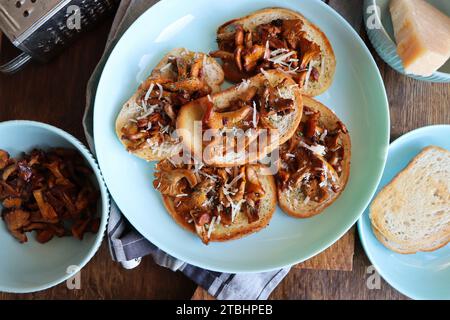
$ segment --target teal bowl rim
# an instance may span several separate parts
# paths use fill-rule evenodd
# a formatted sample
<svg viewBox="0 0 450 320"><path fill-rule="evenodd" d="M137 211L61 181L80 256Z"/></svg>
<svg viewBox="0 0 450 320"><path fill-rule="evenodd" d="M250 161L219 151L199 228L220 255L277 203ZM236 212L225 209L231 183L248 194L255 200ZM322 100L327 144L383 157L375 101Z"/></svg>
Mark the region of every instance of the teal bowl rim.
<svg viewBox="0 0 450 320"><path fill-rule="evenodd" d="M46 284L36 286L32 286L19 289L10 287L5 287L0 284L0 292L17 293L30 293L45 290L60 284L72 277L83 268L94 256L96 254L102 243L109 217L110 205L110 200L107 188L97 162L93 155L81 141L65 131L54 126L41 122L26 120L12 120L10 121L0 122L0 127L24 126L28 126L45 129L61 137L72 145L81 153L92 169L94 171L100 191L102 208L101 213L101 222L99 230L96 236L94 245L90 249L85 257L78 265L80 268L75 271Z"/></svg>
<svg viewBox="0 0 450 320"><path fill-rule="evenodd" d="M396 290L402 294L412 299L417 300L423 300L427 298L415 294L406 290L400 289L401 285L398 284L394 278L386 277L383 270L375 261L372 256L369 252L367 248L367 236L363 236L364 231L362 229L363 219L366 212L369 209L367 208L360 217L357 223L357 226L359 238L364 251L367 257L374 267L380 276L391 286ZM450 127L450 124L438 124L434 125L430 125L418 128L408 132L398 138L389 145L389 150L395 147L400 144L411 135L416 134L421 131L427 130L431 128ZM372 203L373 197L368 204Z"/></svg>
<svg viewBox="0 0 450 320"><path fill-rule="evenodd" d="M377 11L375 16L377 20L377 22L381 25L381 29L369 29L366 22L368 17L367 8L371 5L377 5L377 0L364 0L363 13L364 19L363 23L364 25L370 41L380 57L392 68L401 74L408 77L421 81L436 83L446 83L450 82L450 73L447 73L439 71L435 71L432 75L427 77L410 74L405 73L401 59L398 55L396 50L397 46L395 42L387 32ZM400 69L393 66L391 60L390 62L386 56L386 53L378 47L373 38L377 35L381 35L386 39L384 39L394 52L396 58L401 64Z"/></svg>

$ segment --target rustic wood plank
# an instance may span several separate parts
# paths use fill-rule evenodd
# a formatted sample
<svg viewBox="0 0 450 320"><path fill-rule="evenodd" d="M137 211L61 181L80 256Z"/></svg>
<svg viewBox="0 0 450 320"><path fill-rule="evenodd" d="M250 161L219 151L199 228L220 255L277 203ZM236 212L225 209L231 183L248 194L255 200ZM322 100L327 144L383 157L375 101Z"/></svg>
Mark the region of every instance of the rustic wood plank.
<svg viewBox="0 0 450 320"><path fill-rule="evenodd" d="M317 270L352 271L353 267L354 246L355 240L355 228L351 228L345 235L334 244L320 254L304 262L294 266L292 270L310 269ZM199 286L198 286L191 299L194 300L214 300L215 298L211 296L208 292Z"/></svg>
<svg viewBox="0 0 450 320"><path fill-rule="evenodd" d="M344 0L346 1L338 0L328 0L327 3L333 8L353 26L359 33L363 32L362 24L363 10L363 1L359 0Z"/></svg>
<svg viewBox="0 0 450 320"><path fill-rule="evenodd" d="M351 228L343 237L327 249L318 255L308 260L293 267L295 269L307 269L324 270L347 271L352 271L353 264L355 232L355 228Z"/></svg>

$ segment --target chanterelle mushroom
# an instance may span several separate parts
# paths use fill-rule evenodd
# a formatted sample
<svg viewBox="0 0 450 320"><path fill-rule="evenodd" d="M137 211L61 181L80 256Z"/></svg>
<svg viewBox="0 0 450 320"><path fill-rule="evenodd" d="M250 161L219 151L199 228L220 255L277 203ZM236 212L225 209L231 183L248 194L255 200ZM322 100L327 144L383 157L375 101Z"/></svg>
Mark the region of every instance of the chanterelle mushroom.
<svg viewBox="0 0 450 320"><path fill-rule="evenodd" d="M4 169L7 165L9 161L9 155L6 151L2 150L0 150L0 170Z"/></svg>
<svg viewBox="0 0 450 320"><path fill-rule="evenodd" d="M195 174L192 170L184 169L175 169L170 171L162 170L156 173L155 172L156 179L154 183L155 188L159 190L162 194L172 196L178 196L184 193L184 189L188 186L183 181L184 178L192 189L197 183L197 178Z"/></svg>
<svg viewBox="0 0 450 320"><path fill-rule="evenodd" d="M238 109L233 111L221 112L215 111L212 103L209 104L203 119L203 123L207 125L209 128L216 129L220 129L226 127L233 127L233 126L247 118L253 110L250 106L245 105Z"/></svg>
<svg viewBox="0 0 450 320"><path fill-rule="evenodd" d="M27 241L27 236L23 233L23 228L29 224L29 220L30 216L29 212L23 210L17 209L4 214L4 219L7 227L11 234L18 240L22 243Z"/></svg>

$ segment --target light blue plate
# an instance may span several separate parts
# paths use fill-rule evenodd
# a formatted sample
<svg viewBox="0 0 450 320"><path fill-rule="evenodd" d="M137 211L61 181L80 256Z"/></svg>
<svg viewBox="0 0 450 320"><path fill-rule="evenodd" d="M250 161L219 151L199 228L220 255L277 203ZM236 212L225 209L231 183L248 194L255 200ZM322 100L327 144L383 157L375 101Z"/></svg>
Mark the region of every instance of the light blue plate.
<svg viewBox="0 0 450 320"><path fill-rule="evenodd" d="M207 269L226 272L254 272L270 270L303 261L321 252L341 237L356 221L366 206L377 186L384 166L389 136L388 104L383 83L376 65L366 46L348 23L330 7L318 0L251 0L208 1L163 0L147 11L130 27L117 44L105 66L98 88L95 104L94 121L95 144L100 166L110 191L117 204L137 230L161 249L182 260ZM318 99L332 108L348 126L352 141L352 171L347 188L340 198L322 214L310 219L300 220L288 216L280 210L276 211L270 225L260 232L239 240L223 243L214 243L205 247L197 237L178 226L164 209L160 196L152 187L153 175L153 164L141 160L127 153L115 135L114 126L116 117L121 107L164 54L174 47L180 47L208 52L217 48L215 41L217 27L228 20L245 15L255 10L274 6L281 6L300 11L320 27L328 35L337 56L337 70L333 86Z"/></svg>
<svg viewBox="0 0 450 320"><path fill-rule="evenodd" d="M450 299L450 244L433 252L422 252L410 255L398 254L386 248L377 240L372 231L368 210L366 210L358 222L358 228L362 244L368 257L378 272L386 281L400 292L413 299ZM394 141L390 146L385 170L380 185L379 190L388 183L426 146L435 145L450 150L450 125L440 125L421 128L408 133Z"/></svg>
<svg viewBox="0 0 450 320"><path fill-rule="evenodd" d="M405 71L401 59L397 53L393 26L389 9L389 4L390 0L365 0L364 5L364 13L366 29L369 37L375 49L382 59L394 69L400 73L405 74ZM450 82L450 59L437 71L430 76L427 77L411 75L406 75L417 80L441 83L446 83ZM450 0L426 0L431 4L449 16L450 16ZM372 27L376 25L379 27ZM376 10L373 8L379 8Z"/></svg>
<svg viewBox="0 0 450 320"><path fill-rule="evenodd" d="M95 177L101 194L99 201L98 210L101 221L99 232L95 234L86 234L82 242L72 237L56 238L45 244L41 244L36 241L34 234L28 233L28 243L21 244L10 235L4 223L0 220L0 291L19 293L33 292L46 289L56 285L73 276L88 263L101 245L108 218L109 208L109 197L99 169L96 162L88 150L79 140L62 130L46 124L30 121L9 121L0 123L0 148L9 152L12 157L21 156L23 152L28 152L35 148L48 149L54 147L64 147L78 150L95 173ZM81 286L87 285L83 280L81 275Z"/></svg>

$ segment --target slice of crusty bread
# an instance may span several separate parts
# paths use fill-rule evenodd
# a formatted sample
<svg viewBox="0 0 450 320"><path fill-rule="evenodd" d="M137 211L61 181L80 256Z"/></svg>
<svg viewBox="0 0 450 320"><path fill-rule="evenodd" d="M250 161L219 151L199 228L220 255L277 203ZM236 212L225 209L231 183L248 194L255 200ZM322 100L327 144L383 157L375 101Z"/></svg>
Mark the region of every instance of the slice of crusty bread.
<svg viewBox="0 0 450 320"><path fill-rule="evenodd" d="M271 86L276 86L284 81L283 85L280 89L284 97L289 98L294 100L295 110L284 116L276 122L272 122L278 132L279 140L274 139L263 148L258 148L258 152L243 155L233 154L233 156L229 153L224 155L216 154L203 161L209 165L220 167L227 167L241 165L254 162L262 159L269 153L288 140L294 133L301 119L303 108L303 99L298 87L292 79L284 74L276 70L272 70L248 79L248 86L251 87L263 88L265 80L268 80ZM182 107L177 118L177 130L187 148L197 155L202 154L202 132L194 127L194 123L202 120L203 116L206 111L205 102L206 99L211 99L216 110L227 108L230 102L238 98L243 92L240 84L223 91L194 101Z"/></svg>
<svg viewBox="0 0 450 320"><path fill-rule="evenodd" d="M343 192L347 184L350 172L351 146L350 134L345 134L341 139L341 144L344 149L345 156L342 162L342 172L339 178L338 184L342 187L337 193L335 193L322 203L311 201L305 203L305 197L300 188L295 188L283 191L279 190L278 195L279 204L283 211L292 216L298 218L308 218L320 213L334 202ZM320 122L324 128L333 129L338 121L340 121L336 114L323 104L311 98L304 96L303 99L304 105L314 110L320 111L321 115Z"/></svg>
<svg viewBox="0 0 450 320"><path fill-rule="evenodd" d="M400 253L414 253L420 251L432 251L446 245L450 240L450 152L439 147L431 146L426 148L415 157L406 168L402 171L387 185L378 194L370 206L370 218L374 232L378 239L389 248Z"/></svg>
<svg viewBox="0 0 450 320"><path fill-rule="evenodd" d="M261 199L259 215L259 220L249 224L245 215L242 211L236 215L234 222L229 226L225 226L221 224L217 224L211 234L209 241L217 241L222 242L237 239L258 231L266 227L270 221L276 208L276 187L274 177L268 174L264 167L260 166L257 172L260 181L265 193L264 197ZM177 212L172 199L167 196L163 196L163 202L166 208L172 217L179 225L188 230L195 233L194 225L186 222Z"/></svg>
<svg viewBox="0 0 450 320"><path fill-rule="evenodd" d="M303 23L303 31L305 31L307 35L307 39L314 42L320 46L323 58L324 68L321 73L318 81L310 81L308 87L309 88L302 88L302 94L310 96L317 96L324 92L330 87L334 77L336 66L336 58L332 47L327 37L316 25L312 23L301 14L295 11L283 8L266 8L252 13L244 17L232 20L227 22L218 28L217 35L220 37L226 38L226 33L233 33L237 25L242 25L245 30L256 30L257 26L268 23L277 19L300 19Z"/></svg>
<svg viewBox="0 0 450 320"><path fill-rule="evenodd" d="M205 65L203 69L206 83L210 86L213 92L220 92L220 86L224 80L224 74L222 69L216 60L203 53L195 53L183 48L176 48L167 53L152 71L149 77L145 82L151 81L153 79L158 79L163 78L170 79L174 77L173 72L168 68L163 68L168 64L171 57L180 57L184 55L197 55L204 56ZM155 146L136 150L131 153L147 161L155 161L165 159L179 153L182 148L181 143L164 142ZM126 140L122 139L121 129L127 124L129 120L135 118L137 114L135 103L147 90L141 85L134 94L123 106L117 118L115 127L117 136L124 146L128 146Z"/></svg>

